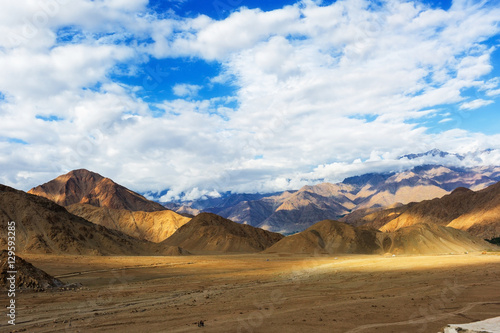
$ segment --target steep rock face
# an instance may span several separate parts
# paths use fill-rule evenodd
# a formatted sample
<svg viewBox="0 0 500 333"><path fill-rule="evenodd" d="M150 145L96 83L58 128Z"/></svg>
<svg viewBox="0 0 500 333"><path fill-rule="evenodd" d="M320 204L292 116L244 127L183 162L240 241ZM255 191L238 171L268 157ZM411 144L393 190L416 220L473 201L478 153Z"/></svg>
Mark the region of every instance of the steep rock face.
<svg viewBox="0 0 500 333"><path fill-rule="evenodd" d="M121 209L115 209L104 207L97 207L86 204L74 204L66 207L69 212L73 214L81 217L95 224L104 226L107 228L117 230L134 237L157 243L162 241L170 236L180 227L190 221L190 218L178 214L169 210L158 211L154 212L132 211Z"/></svg>
<svg viewBox="0 0 500 333"><path fill-rule="evenodd" d="M353 227L341 222L330 220L326 220L317 223L302 232L284 238L264 251L268 253L328 254L381 254L385 253L406 254L419 254L460 253L468 251L479 251L499 248L463 231L448 227L444 227L426 223L418 224L402 228L394 232L383 233L377 230L365 227Z"/></svg>
<svg viewBox="0 0 500 333"><path fill-rule="evenodd" d="M239 224L214 214L210 213L201 213L190 221L178 229L175 233L159 245L178 246L193 253L250 253L262 251L282 238L282 235L247 225Z"/></svg>
<svg viewBox="0 0 500 333"><path fill-rule="evenodd" d="M99 207L106 207L116 209L125 209L135 211L148 211L146 212L166 210L166 208L155 202L148 200L141 195L130 190L114 182L110 179L84 169L78 169L70 172L44 184L31 189L28 193L44 197L55 202L60 205L65 206L78 203L91 205Z"/></svg>
<svg viewBox="0 0 500 333"><path fill-rule="evenodd" d="M157 244L137 239L116 230L111 230L105 227L96 225L82 218L69 213L65 208L45 198L25 193L0 184L0 249L6 249L7 227L9 222L14 221L16 228L16 253L40 253L63 254L100 255L130 255L163 254L172 250L167 247L159 248Z"/></svg>

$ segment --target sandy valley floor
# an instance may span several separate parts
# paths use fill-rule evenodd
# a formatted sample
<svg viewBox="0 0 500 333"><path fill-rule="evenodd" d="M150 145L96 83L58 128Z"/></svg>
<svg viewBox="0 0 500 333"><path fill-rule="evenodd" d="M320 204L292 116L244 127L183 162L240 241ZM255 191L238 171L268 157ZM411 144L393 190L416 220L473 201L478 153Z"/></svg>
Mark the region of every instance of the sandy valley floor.
<svg viewBox="0 0 500 333"><path fill-rule="evenodd" d="M26 332L284 332L436 332L447 323L460 323L500 316L500 255L496 253L429 256L354 256L324 257L304 256L248 255L162 257L87 257L26 255L25 259L67 283L79 282L84 285L81 290L17 294L17 324L13 331ZM0 332L10 332L12 328L4 317L1 323ZM0 296L0 304L6 304L7 299L4 293ZM203 327L197 326L200 321L204 323Z"/></svg>

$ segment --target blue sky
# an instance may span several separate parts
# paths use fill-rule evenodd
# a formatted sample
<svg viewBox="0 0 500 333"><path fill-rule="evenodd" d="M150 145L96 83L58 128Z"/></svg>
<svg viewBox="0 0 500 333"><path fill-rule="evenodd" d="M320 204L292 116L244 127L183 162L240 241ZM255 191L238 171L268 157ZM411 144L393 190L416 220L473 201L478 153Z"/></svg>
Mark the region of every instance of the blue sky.
<svg viewBox="0 0 500 333"><path fill-rule="evenodd" d="M182 193L189 198L226 192L274 192L323 181L335 181L364 172L392 170L404 167L399 155L418 153L436 148L461 154L491 148L500 149L499 115L500 78L500 7L498 1L381 1L347 0L260 1L230 0L199 1L95 0L48 0L44 2L27 0L0 3L0 182L25 190L75 168L88 168L140 192L170 190L163 199L176 198ZM500 164L500 155L490 153L468 164Z"/></svg>
<svg viewBox="0 0 500 333"><path fill-rule="evenodd" d="M253 0L249 1L245 0L224 0L202 1L167 1L157 0L155 1L150 1L148 7L157 12L162 13L173 11L178 15L184 17L190 17L195 18L201 14L206 15L216 20L222 20L226 18L232 13L243 7L250 9L259 9L263 11L270 11L282 8L285 6L295 5L296 1L290 1L286 0L282 1L259 1ZM324 5L332 2L330 1L325 1Z"/></svg>

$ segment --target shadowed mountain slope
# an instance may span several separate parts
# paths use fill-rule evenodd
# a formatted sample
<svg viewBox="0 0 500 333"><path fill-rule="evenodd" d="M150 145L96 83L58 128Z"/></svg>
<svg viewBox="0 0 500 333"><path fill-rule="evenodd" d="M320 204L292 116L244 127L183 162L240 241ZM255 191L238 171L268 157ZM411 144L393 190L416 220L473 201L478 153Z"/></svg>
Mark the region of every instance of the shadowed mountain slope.
<svg viewBox="0 0 500 333"><path fill-rule="evenodd" d="M325 220L319 222L299 233L284 238L266 250L265 252L271 253L275 252L308 254L319 253L328 253L332 254L339 253L362 254L370 254L382 252L377 242L377 235L382 233L376 230L359 228L353 227L344 223L332 220Z"/></svg>
<svg viewBox="0 0 500 333"><path fill-rule="evenodd" d="M247 225L240 224L211 213L201 213L195 217L189 222L178 229L175 233L160 244L172 246L178 246L193 253L249 253L262 251L281 239L282 235Z"/></svg>

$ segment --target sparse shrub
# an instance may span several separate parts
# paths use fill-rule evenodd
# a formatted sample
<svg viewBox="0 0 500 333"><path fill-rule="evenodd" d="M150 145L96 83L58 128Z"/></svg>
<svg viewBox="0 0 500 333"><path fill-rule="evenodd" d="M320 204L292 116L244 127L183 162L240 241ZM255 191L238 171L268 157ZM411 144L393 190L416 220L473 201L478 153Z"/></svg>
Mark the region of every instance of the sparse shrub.
<svg viewBox="0 0 500 333"><path fill-rule="evenodd" d="M498 245L500 246L500 237L495 237L497 238L489 239L484 239L487 241L493 244Z"/></svg>

